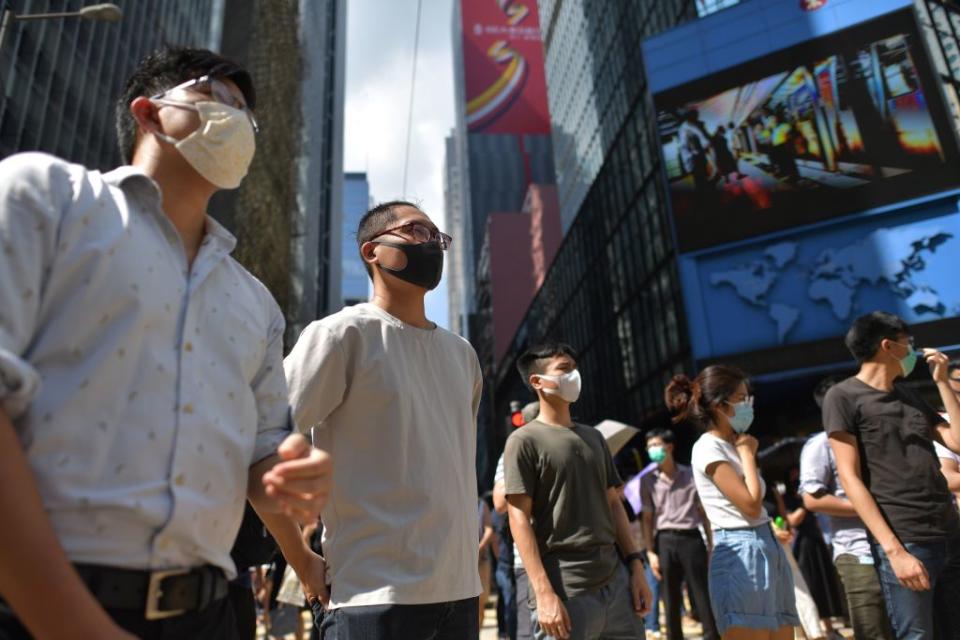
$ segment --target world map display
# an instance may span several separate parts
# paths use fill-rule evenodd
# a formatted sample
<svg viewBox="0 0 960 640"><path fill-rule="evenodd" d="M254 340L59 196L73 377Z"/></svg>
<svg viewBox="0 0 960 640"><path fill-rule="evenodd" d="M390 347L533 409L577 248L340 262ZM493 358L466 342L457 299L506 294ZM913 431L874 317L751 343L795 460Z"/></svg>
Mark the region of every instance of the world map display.
<svg viewBox="0 0 960 640"><path fill-rule="evenodd" d="M898 302L896 312L905 307L910 320L933 320L960 312L960 308L946 299L939 285L940 277L926 277L929 263L935 256L944 259L946 252L955 252L954 231L945 225L930 224L876 229L849 242L823 247L807 247L804 240L776 242L764 248L758 257L744 261L732 267L706 271L706 281L714 294L732 288L741 303L764 312L775 328L778 344L789 342L795 329L812 306L827 305L837 330L847 327L855 316L872 309L858 309L858 300L868 292L892 295ZM776 286L789 277L789 286Z"/></svg>

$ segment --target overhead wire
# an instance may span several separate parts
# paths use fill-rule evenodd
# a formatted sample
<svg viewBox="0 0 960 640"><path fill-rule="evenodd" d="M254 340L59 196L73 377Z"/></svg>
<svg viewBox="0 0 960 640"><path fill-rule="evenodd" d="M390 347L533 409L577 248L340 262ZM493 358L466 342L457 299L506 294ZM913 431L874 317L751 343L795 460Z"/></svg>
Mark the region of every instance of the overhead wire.
<svg viewBox="0 0 960 640"><path fill-rule="evenodd" d="M420 31L420 27L422 6L422 0L417 0L417 7L412 70L412 76L410 86L410 95L408 111L407 127L403 176L403 198L407 198L408 171L409 165L412 130L412 125L416 78Z"/></svg>

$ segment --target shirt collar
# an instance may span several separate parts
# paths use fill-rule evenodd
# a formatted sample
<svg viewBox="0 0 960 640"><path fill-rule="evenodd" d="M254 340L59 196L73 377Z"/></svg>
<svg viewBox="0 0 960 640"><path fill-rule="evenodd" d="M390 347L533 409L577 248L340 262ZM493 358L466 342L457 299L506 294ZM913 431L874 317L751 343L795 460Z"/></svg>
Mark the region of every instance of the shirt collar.
<svg viewBox="0 0 960 640"><path fill-rule="evenodd" d="M228 254L232 252L237 243L236 237L214 218L208 214L206 217L206 238L216 243Z"/></svg>
<svg viewBox="0 0 960 640"><path fill-rule="evenodd" d="M130 165L125 165L103 174L104 181L113 186L122 188L126 182L132 179L143 182L152 186L158 196L160 195L160 189L156 182L145 173L141 168Z"/></svg>
<svg viewBox="0 0 960 640"><path fill-rule="evenodd" d="M688 466L675 462L675 470L672 482L675 482L685 476L689 468ZM655 467L653 471L657 479L663 477L670 478L659 467Z"/></svg>
<svg viewBox="0 0 960 640"><path fill-rule="evenodd" d="M158 206L162 201L162 193L158 184L140 168L132 165L125 165L103 174L104 181L111 185L121 189L125 189L135 185L144 190L157 200ZM231 254L237 243L237 238L221 224L211 216L207 214L205 231L211 242L215 242L226 253Z"/></svg>

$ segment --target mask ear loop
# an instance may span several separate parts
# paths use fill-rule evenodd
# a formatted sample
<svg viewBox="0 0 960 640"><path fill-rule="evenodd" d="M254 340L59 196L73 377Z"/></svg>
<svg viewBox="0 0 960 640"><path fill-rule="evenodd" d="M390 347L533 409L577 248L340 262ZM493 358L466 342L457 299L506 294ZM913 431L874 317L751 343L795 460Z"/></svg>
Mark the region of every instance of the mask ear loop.
<svg viewBox="0 0 960 640"><path fill-rule="evenodd" d="M193 103L189 103L169 100L162 98L152 98L151 102L164 106L179 108L187 108L195 111L199 113L199 109ZM157 130L150 132L160 139L174 146L181 141Z"/></svg>

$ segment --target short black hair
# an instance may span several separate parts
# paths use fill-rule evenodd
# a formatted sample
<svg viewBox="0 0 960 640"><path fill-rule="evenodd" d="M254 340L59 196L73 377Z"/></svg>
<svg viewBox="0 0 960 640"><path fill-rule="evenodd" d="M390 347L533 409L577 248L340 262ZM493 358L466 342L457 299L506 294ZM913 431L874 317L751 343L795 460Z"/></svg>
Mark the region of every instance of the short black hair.
<svg viewBox="0 0 960 640"><path fill-rule="evenodd" d="M845 337L845 344L858 363L866 362L875 356L883 339L897 340L901 335L909 334L909 328L905 321L896 315L881 311L874 311L856 319Z"/></svg>
<svg viewBox="0 0 960 640"><path fill-rule="evenodd" d="M363 245L379 235L399 218L397 209L401 207L409 207L421 211L419 205L403 200L394 200L377 205L365 213L359 221L356 236L358 252ZM372 267L364 261L368 273L372 278Z"/></svg>
<svg viewBox="0 0 960 640"><path fill-rule="evenodd" d="M814 400L817 406L822 409L824 399L829 389L843 380L843 376L829 376L819 381L814 390L813 395Z"/></svg>
<svg viewBox="0 0 960 640"><path fill-rule="evenodd" d="M645 441L648 441L653 438L659 438L666 444L673 444L675 440L675 436L673 430L666 428L653 428L645 434Z"/></svg>
<svg viewBox="0 0 960 640"><path fill-rule="evenodd" d="M521 355L517 362L517 368L522 378L524 385L531 389L529 379L531 375L543 372L547 360L558 356L565 355L577 362L578 355L575 349L566 343L551 341L546 341L538 344L530 348Z"/></svg>
<svg viewBox="0 0 960 640"><path fill-rule="evenodd" d="M256 94L251 75L240 65L209 50L177 47L167 47L154 52L141 61L126 83L115 105L116 132L121 157L125 163L131 163L136 142L137 124L129 109L131 101L141 96L149 97L193 79L208 75L229 79L234 82L243 94L247 106L251 109L255 108Z"/></svg>

